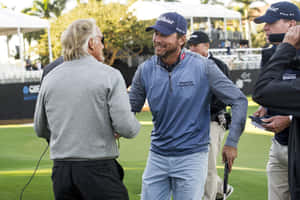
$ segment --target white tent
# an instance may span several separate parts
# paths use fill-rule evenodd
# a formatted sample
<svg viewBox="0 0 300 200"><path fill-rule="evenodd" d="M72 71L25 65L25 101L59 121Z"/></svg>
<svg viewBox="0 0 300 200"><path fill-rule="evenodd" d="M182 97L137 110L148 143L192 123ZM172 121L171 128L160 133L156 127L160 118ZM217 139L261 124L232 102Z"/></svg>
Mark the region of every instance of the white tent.
<svg viewBox="0 0 300 200"><path fill-rule="evenodd" d="M191 26L193 23L193 18L196 17L207 18L209 26L210 29L210 18L219 18L223 19L225 25L224 30L226 33L226 19L236 19L240 21L240 27L241 25L241 14L236 11L230 10L220 5L198 4L192 4L180 2L163 2L151 1L153 2L139 0L133 4L129 9L139 20L147 20L156 18L160 15L166 12L176 12L180 14L191 21Z"/></svg>
<svg viewBox="0 0 300 200"><path fill-rule="evenodd" d="M21 13L16 12L12 10L5 8L0 8L0 35L3 35L18 34L20 39L20 48L21 46L20 55L22 61L24 59L23 52L23 45L21 45L22 41L21 33L31 32L40 30L45 29L49 30L48 31L49 56L51 62L52 60L52 52L51 48L50 31L50 25L48 21L37 17L28 15Z"/></svg>
<svg viewBox="0 0 300 200"><path fill-rule="evenodd" d="M161 2L153 1L155 2L143 1L136 1L128 10L133 12L137 17L137 18L141 20L145 20L157 18L161 14L167 12L177 12L187 18L196 17L221 18L232 19L241 19L241 14L236 11L230 10L220 5L200 4L191 4L180 2Z"/></svg>

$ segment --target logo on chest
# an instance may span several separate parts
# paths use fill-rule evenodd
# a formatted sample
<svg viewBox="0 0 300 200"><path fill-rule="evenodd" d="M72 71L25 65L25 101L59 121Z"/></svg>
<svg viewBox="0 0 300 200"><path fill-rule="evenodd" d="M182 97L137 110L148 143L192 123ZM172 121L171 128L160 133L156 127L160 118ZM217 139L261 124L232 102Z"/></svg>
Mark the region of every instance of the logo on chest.
<svg viewBox="0 0 300 200"><path fill-rule="evenodd" d="M194 82L192 81L180 81L178 84L179 87L183 87L194 86Z"/></svg>

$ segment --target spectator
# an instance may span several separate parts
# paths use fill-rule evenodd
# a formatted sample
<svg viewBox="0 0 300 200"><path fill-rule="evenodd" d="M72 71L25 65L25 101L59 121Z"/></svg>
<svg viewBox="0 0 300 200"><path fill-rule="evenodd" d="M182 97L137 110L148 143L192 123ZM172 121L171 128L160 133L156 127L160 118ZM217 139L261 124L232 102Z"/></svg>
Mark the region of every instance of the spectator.
<svg viewBox="0 0 300 200"><path fill-rule="evenodd" d="M32 63L30 59L30 57L29 55L25 61L26 65L25 64L25 69L29 71L32 70Z"/></svg>
<svg viewBox="0 0 300 200"><path fill-rule="evenodd" d="M64 58L65 57L61 56L59 57L55 60L49 64L45 66L43 72L42 77L42 81L46 75L55 68L60 65L64 62Z"/></svg>

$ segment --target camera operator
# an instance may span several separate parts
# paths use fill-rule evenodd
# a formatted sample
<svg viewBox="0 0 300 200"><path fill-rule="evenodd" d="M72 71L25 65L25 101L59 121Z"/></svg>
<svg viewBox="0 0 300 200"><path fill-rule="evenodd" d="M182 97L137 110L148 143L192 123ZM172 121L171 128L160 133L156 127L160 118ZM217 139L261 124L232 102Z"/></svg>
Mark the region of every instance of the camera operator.
<svg viewBox="0 0 300 200"><path fill-rule="evenodd" d="M255 87L253 98L256 102L277 112L288 115L292 115L292 120L289 131L288 150L288 175L289 191L291 196L291 200L295 200L300 198L300 174L296 172L300 165L299 155L300 149L300 139L299 135L300 129L300 72L300 65L295 65L296 55L298 54L300 47L300 26L290 26L286 33L283 42L277 46L274 53L262 70ZM298 12L294 13L293 17L300 17Z"/></svg>

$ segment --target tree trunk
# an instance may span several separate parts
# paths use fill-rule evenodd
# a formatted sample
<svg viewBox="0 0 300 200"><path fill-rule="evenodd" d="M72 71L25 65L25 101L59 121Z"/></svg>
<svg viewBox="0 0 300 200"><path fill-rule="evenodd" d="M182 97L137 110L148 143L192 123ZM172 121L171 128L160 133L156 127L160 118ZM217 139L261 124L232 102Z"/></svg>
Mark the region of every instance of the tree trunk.
<svg viewBox="0 0 300 200"><path fill-rule="evenodd" d="M111 67L114 62L117 56L117 54L119 50L118 49L114 49L111 57L109 61L108 66L109 64Z"/></svg>

